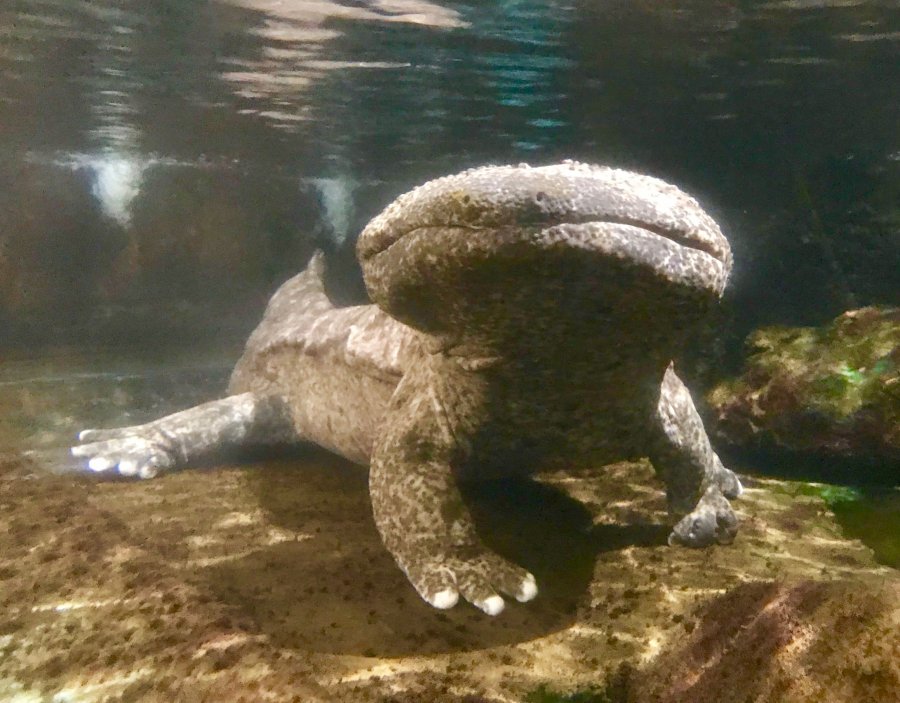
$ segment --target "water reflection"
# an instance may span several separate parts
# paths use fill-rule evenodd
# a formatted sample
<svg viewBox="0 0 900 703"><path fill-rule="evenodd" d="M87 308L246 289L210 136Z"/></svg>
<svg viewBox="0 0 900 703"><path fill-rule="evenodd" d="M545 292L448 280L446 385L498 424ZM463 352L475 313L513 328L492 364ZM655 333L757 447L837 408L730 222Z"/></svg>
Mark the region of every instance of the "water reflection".
<svg viewBox="0 0 900 703"><path fill-rule="evenodd" d="M442 29L449 29L466 26L458 12L424 0L386 0L350 5L328 1L283 3L277 0L224 0L225 4L253 11L255 16L247 27L249 34L262 40L261 50L248 57L233 56L221 61L225 68L219 75L231 85L236 95L254 101L265 99L274 101L276 105L245 107L240 112L265 118L276 128L291 130L299 123L313 118L308 105L303 104L302 93L314 88L329 72L349 72L410 68L410 62L367 60L336 60L330 56L329 44L343 36L337 22L371 22L419 25Z"/></svg>
<svg viewBox="0 0 900 703"><path fill-rule="evenodd" d="M131 218L130 207L132 202L138 194L140 188L144 166L139 162L121 155L111 154L93 158L89 164L94 173L92 192L99 202L103 212L123 226L129 224Z"/></svg>
<svg viewBox="0 0 900 703"><path fill-rule="evenodd" d="M734 341L761 322L814 323L867 302L898 302L900 262L900 160L900 64L895 60L900 14L894 3L871 1L738 3L726 0L691 0L673 5L650 2L438 2L434 0L296 0L222 0L199 5L179 0L152 7L136 0L8 0L0 10L0 320L6 342L124 338L172 336L164 321L216 318L212 304L245 332L277 281L300 267L313 246L330 243L344 263L336 288L359 291L349 253L358 228L398 193L430 177L483 162L548 161L571 156L655 172L695 192L725 225L736 251ZM126 324L146 311L143 324Z"/></svg>
<svg viewBox="0 0 900 703"><path fill-rule="evenodd" d="M351 229L355 216L354 193L359 184L351 177L345 175L338 177L312 179L312 182L320 193L324 218L331 227L332 236L337 244L342 244L351 233Z"/></svg>

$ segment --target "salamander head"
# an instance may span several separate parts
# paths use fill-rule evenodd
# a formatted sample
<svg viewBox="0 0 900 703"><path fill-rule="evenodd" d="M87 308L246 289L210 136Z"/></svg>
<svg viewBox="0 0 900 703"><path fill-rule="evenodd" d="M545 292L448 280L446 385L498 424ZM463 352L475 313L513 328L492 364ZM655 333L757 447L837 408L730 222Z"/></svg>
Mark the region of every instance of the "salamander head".
<svg viewBox="0 0 900 703"><path fill-rule="evenodd" d="M667 301L717 300L723 292L732 264L729 245L715 221L687 193L658 179L633 172L566 161L552 166L488 166L433 180L398 198L368 224L358 240L357 251L371 298L393 316L426 332L442 333L502 327L508 316L525 321L530 314L575 316L635 314L653 304L664 319Z"/></svg>

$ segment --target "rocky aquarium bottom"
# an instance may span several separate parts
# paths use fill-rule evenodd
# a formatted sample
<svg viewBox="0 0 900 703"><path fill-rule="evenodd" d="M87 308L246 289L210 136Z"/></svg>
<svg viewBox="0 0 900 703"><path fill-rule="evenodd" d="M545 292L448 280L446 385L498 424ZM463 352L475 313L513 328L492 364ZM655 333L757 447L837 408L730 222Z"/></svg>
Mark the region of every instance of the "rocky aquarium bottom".
<svg viewBox="0 0 900 703"><path fill-rule="evenodd" d="M51 475L9 455L0 466L0 652L0 696L6 701L433 701L437 702L584 701L839 701L896 702L900 688L900 575L875 563L867 547L843 537L825 502L788 482L749 479L737 508L744 527L733 545L700 551L666 546L665 499L647 464L617 464L589 474L546 474L539 481L486 483L467 496L487 544L534 572L542 591L536 600L490 618L467 606L439 612L422 603L381 545L370 514L365 472L326 454L313 452L277 462L184 472L151 482L101 481L73 474Z"/></svg>

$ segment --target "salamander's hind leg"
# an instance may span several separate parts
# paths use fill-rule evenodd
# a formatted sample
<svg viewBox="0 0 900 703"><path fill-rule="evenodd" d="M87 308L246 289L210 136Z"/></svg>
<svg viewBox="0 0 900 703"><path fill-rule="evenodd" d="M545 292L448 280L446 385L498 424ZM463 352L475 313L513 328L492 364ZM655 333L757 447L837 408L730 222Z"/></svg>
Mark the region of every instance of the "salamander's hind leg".
<svg viewBox="0 0 900 703"><path fill-rule="evenodd" d="M72 456L87 459L87 466L94 471L116 471L123 475L150 478L164 471L183 467L218 450L257 444L286 443L296 440L286 402L279 396L263 396L248 392L203 404L142 425L110 429L89 429L78 433L79 444L71 448Z"/></svg>
<svg viewBox="0 0 900 703"><path fill-rule="evenodd" d="M668 541L694 547L706 546L714 542L731 543L737 531L737 519L728 501L739 496L742 491L740 481L733 472L725 468L711 446L708 437L688 391L670 365L664 376L656 415L657 425L651 449L651 461L666 483L670 512L682 518L675 525Z"/></svg>

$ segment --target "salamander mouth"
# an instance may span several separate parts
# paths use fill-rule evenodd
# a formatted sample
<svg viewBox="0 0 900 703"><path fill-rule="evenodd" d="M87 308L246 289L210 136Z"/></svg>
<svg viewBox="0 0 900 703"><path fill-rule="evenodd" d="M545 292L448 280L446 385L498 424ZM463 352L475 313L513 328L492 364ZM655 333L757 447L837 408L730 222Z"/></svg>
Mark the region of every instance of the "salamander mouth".
<svg viewBox="0 0 900 703"><path fill-rule="evenodd" d="M543 239L560 244L565 243L551 233L565 232L571 245L580 249L590 248L592 238L590 231L602 231L611 226L625 227L636 233L641 232L669 243L678 247L707 255L723 266L730 268L731 262L730 251L705 238L694 233L639 219L622 217L598 218L593 214L581 218L569 216L563 221L544 220L520 221L503 226L484 227L465 224L438 224L414 227L404 232L395 232L393 237L379 248L368 248L360 253L360 259L366 260L387 252L399 244L417 236L451 230L470 233L473 239L480 239L495 232L498 245L503 241L526 241L537 242ZM574 232L583 232L588 236L574 236ZM515 231L520 231L521 236L516 236Z"/></svg>
<svg viewBox="0 0 900 703"><path fill-rule="evenodd" d="M519 228L525 231L542 231L562 227L580 227L586 225L624 225L662 238L682 247L702 252L727 265L730 260L729 254L710 242L686 232L672 229L665 226L631 218L610 218L598 219L594 216L587 216L583 219L571 218L557 222L519 222L502 227L481 227L465 224L420 226L401 233L396 233L392 239L379 248L368 248L360 253L360 259L369 259L387 251L397 244L416 232L441 229L451 229L468 230L474 233L490 230L505 230Z"/></svg>
<svg viewBox="0 0 900 703"><path fill-rule="evenodd" d="M568 248L622 260L632 256L663 274L670 264L666 256L678 258L681 266L697 266L697 279L703 276L718 281L727 276L732 264L730 246L716 223L691 196L659 179L627 171L569 162L544 167L510 166L484 167L431 181L397 199L368 225L358 240L357 253L364 267L375 258L385 261L398 255L407 264L430 266L444 259L446 266L496 255L502 258L533 250L563 251Z"/></svg>
<svg viewBox="0 0 900 703"><path fill-rule="evenodd" d="M627 265L653 271L655 275L674 284L682 284L692 288L712 289L720 295L724 288L731 268L730 249L722 250L688 233L629 218L595 219L534 228L523 236L536 251L552 256L552 252L576 251L587 260L592 260L602 267L604 261L617 261ZM522 250L516 246L517 235L512 233L510 239L510 251ZM500 246L496 253L502 257Z"/></svg>
<svg viewBox="0 0 900 703"><path fill-rule="evenodd" d="M727 254L710 242L685 232L638 220L626 218L615 218L602 220L602 224L616 225L626 225L641 230L670 241L681 247L705 253L725 265L729 265L729 258ZM597 222L592 219L588 222Z"/></svg>

